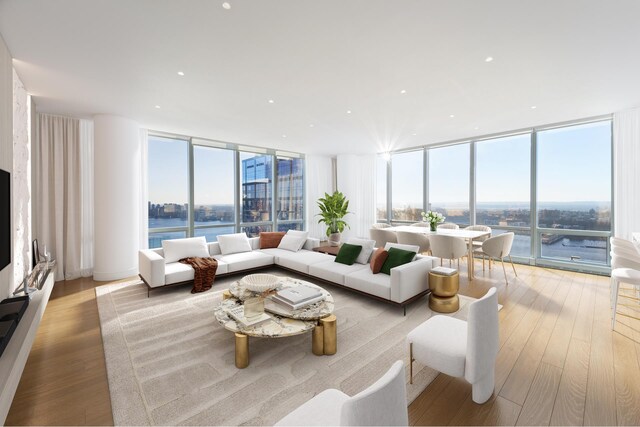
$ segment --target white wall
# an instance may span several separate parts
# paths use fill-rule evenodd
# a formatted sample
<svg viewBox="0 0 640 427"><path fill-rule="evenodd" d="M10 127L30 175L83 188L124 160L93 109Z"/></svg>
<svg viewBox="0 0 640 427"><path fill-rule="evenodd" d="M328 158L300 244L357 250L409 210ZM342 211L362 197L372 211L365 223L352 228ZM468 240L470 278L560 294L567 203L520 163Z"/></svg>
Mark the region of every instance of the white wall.
<svg viewBox="0 0 640 427"><path fill-rule="evenodd" d="M12 130L13 120L13 73L11 57L3 39L0 36L0 169L13 173L13 134ZM13 279L13 264L11 264L0 271L0 300L8 297L14 286Z"/></svg>
<svg viewBox="0 0 640 427"><path fill-rule="evenodd" d="M97 114L94 118L94 238L94 279L100 281L116 280L136 275L138 271L137 258L139 247L140 176L141 158L139 125L134 121L121 117Z"/></svg>

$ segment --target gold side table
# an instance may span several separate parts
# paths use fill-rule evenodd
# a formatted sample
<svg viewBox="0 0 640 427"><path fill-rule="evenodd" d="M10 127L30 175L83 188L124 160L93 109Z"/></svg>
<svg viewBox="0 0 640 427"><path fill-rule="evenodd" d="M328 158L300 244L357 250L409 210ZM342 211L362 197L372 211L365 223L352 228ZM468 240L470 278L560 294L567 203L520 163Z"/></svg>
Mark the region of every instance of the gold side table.
<svg viewBox="0 0 640 427"><path fill-rule="evenodd" d="M429 272L429 287L431 291L429 298L429 308L435 312L444 313L452 313L459 310L459 299L458 295L459 285L459 273L457 272L451 275L445 275Z"/></svg>

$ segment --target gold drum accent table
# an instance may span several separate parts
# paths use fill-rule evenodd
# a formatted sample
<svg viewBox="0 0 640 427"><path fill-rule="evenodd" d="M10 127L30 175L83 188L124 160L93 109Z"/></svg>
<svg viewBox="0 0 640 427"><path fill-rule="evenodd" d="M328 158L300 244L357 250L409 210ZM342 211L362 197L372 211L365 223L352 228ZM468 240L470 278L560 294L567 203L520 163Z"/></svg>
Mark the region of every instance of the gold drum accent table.
<svg viewBox="0 0 640 427"><path fill-rule="evenodd" d="M459 299L458 295L459 285L459 273L457 272L451 275L445 275L429 272L429 287L431 291L429 298L429 308L435 312L444 313L452 313L459 310Z"/></svg>

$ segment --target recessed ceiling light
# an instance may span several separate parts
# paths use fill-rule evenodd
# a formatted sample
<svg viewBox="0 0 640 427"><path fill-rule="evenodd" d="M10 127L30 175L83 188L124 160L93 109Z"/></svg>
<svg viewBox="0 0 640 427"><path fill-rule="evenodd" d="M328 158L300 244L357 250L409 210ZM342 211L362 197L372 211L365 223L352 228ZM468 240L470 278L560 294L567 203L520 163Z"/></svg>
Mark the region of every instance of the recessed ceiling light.
<svg viewBox="0 0 640 427"><path fill-rule="evenodd" d="M485 58L485 62L491 62L493 61L493 57L489 56Z"/></svg>
<svg viewBox="0 0 640 427"><path fill-rule="evenodd" d="M535 106L531 106L531 109L535 109L538 107L534 105Z"/></svg>
<svg viewBox="0 0 640 427"><path fill-rule="evenodd" d="M160 105L155 105L156 110L157 109L160 109L161 108Z"/></svg>
<svg viewBox="0 0 640 427"><path fill-rule="evenodd" d="M475 129L473 130L479 130L479 127L477 126L473 128Z"/></svg>
<svg viewBox="0 0 640 427"><path fill-rule="evenodd" d="M230 3L227 2L223 2L222 5L223 8L230 11L231 7Z"/></svg>
<svg viewBox="0 0 640 427"><path fill-rule="evenodd" d="M417 133L412 133L412 136L417 136Z"/></svg>
<svg viewBox="0 0 640 427"><path fill-rule="evenodd" d="M312 128L314 127L314 124L310 124L309 127Z"/></svg>
<svg viewBox="0 0 640 427"><path fill-rule="evenodd" d="M269 99L268 102L268 103L273 104L274 102L274 100L273 99Z"/></svg>
<svg viewBox="0 0 640 427"><path fill-rule="evenodd" d="M288 135L284 134L283 133L282 138L286 138L287 136Z"/></svg>
<svg viewBox="0 0 640 427"><path fill-rule="evenodd" d="M404 89L400 91L401 94L405 94L406 93L406 89L405 91Z"/></svg>
<svg viewBox="0 0 640 427"><path fill-rule="evenodd" d="M179 76L183 76L186 74L182 71L178 71L177 73Z"/></svg>
<svg viewBox="0 0 640 427"><path fill-rule="evenodd" d="M351 110L347 110L346 112L347 114L351 114L353 112Z"/></svg>
<svg viewBox="0 0 640 427"><path fill-rule="evenodd" d="M453 118L456 116L454 114L449 114L451 115L448 117Z"/></svg>

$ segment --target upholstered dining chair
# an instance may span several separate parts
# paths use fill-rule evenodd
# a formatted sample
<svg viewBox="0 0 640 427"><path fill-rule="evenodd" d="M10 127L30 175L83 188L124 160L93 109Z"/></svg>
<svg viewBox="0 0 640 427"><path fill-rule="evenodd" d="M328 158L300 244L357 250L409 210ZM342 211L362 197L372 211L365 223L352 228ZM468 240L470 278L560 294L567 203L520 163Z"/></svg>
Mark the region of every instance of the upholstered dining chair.
<svg viewBox="0 0 640 427"><path fill-rule="evenodd" d="M351 397L341 391L334 389L328 389L318 394L275 424L277 426L360 426L364 425L381 426L408 426L408 417L404 363L398 359L380 379L363 391Z"/></svg>
<svg viewBox="0 0 640 427"><path fill-rule="evenodd" d="M625 247L628 249L634 250L638 251L636 245L632 242L628 240L621 238L616 237L612 237L611 236L610 241L612 247L616 246L621 247Z"/></svg>
<svg viewBox="0 0 640 427"><path fill-rule="evenodd" d="M511 257L510 253L515 235L513 232L507 232L490 238L483 242L481 248L474 250L474 254L477 254L483 257L483 271L484 269L484 257L499 259L501 262L504 274L506 285L508 282L506 271L504 264L504 258L508 257L513 269L515 276L518 277L516 269Z"/></svg>
<svg viewBox="0 0 640 427"><path fill-rule="evenodd" d="M374 223L371 228L375 228L380 229L387 228L391 227L391 225L387 223Z"/></svg>
<svg viewBox="0 0 640 427"><path fill-rule="evenodd" d="M638 300L638 294L640 291L640 257L629 257L616 253L612 248L611 255L611 264L612 268L611 275L611 292L610 296L611 300L612 319L611 328L614 329L615 325L617 310L620 284L622 283L630 285L636 290L636 297L626 297Z"/></svg>
<svg viewBox="0 0 640 427"><path fill-rule="evenodd" d="M397 243L404 244L415 245L420 247L419 253L427 253L430 249L430 241L428 236L422 233L402 231L396 231L397 239Z"/></svg>
<svg viewBox="0 0 640 427"><path fill-rule="evenodd" d="M432 256L437 257L441 259L441 266L443 259L450 259L450 266L452 260L457 259L459 269L459 259L463 257L467 254L467 246L464 239L458 237L439 234L430 234L429 239L431 248Z"/></svg>
<svg viewBox="0 0 640 427"><path fill-rule="evenodd" d="M430 224L427 222L422 221L424 222L419 222L411 224L411 226L418 227L430 227Z"/></svg>
<svg viewBox="0 0 640 427"><path fill-rule="evenodd" d="M436 227L439 229L459 229L459 227L457 224L449 222L443 222Z"/></svg>
<svg viewBox="0 0 640 427"><path fill-rule="evenodd" d="M390 230L384 229L370 228L370 238L376 241L376 248L384 247L388 242L394 243L398 243L397 238L396 232Z"/></svg>
<svg viewBox="0 0 640 427"><path fill-rule="evenodd" d="M467 321L443 315L435 315L411 331L407 336L410 360L410 382L412 383L414 361L451 376L465 378L472 386L472 400L480 404L485 403L493 394L495 383L495 367L499 344L498 301L496 288L492 287L482 298L469 304Z"/></svg>

